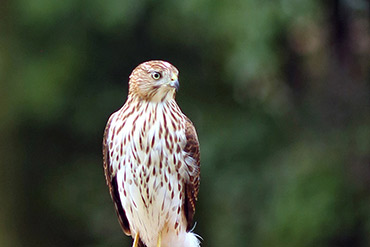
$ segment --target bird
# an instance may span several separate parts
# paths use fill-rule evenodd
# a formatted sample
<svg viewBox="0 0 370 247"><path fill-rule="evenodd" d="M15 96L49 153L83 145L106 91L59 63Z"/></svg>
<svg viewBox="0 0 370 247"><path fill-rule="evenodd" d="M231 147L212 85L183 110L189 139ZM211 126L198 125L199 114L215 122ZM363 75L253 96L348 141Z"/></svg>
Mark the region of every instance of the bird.
<svg viewBox="0 0 370 247"><path fill-rule="evenodd" d="M179 88L178 69L168 62L160 60L151 60L140 64L134 69L129 77L129 86L127 99L122 107L111 115L105 128L103 140L103 164L106 182L122 229L125 234L133 238L133 247L196 247L200 246L201 237L193 232L193 221L200 182L200 148L196 130L190 119L182 112L175 99L175 95Z"/></svg>

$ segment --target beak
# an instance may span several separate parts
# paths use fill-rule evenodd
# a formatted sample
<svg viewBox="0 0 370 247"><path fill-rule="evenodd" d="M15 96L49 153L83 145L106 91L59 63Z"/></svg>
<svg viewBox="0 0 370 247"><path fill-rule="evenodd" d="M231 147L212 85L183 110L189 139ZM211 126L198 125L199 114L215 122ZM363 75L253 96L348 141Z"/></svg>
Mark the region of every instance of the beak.
<svg viewBox="0 0 370 247"><path fill-rule="evenodd" d="M173 76L175 77L172 77L171 81L170 86L175 88L176 90L177 91L178 91L180 86L177 76Z"/></svg>

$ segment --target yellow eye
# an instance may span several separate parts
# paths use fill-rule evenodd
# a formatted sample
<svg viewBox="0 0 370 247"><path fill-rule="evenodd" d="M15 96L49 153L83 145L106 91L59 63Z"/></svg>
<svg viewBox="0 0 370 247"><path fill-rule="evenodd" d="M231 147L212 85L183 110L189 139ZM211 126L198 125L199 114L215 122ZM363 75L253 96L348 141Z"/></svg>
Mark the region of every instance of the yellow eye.
<svg viewBox="0 0 370 247"><path fill-rule="evenodd" d="M160 74L162 73L157 72L153 72L152 74L152 78L156 80L160 79L162 75Z"/></svg>

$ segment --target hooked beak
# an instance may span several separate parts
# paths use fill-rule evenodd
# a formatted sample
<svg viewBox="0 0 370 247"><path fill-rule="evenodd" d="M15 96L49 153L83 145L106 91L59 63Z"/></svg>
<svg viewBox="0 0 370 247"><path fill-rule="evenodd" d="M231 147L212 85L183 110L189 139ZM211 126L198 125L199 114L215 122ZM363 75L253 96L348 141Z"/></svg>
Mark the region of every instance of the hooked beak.
<svg viewBox="0 0 370 247"><path fill-rule="evenodd" d="M178 92L180 86L177 76L174 76L171 80L170 86L175 88L177 93L177 90Z"/></svg>

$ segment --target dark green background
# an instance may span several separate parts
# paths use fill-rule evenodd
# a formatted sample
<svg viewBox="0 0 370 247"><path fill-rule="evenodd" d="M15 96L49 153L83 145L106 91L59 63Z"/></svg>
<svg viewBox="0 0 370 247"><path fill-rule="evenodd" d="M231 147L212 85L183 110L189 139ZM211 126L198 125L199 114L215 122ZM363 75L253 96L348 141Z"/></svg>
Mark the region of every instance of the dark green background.
<svg viewBox="0 0 370 247"><path fill-rule="evenodd" d="M169 61L180 70L180 89L177 100L182 109L196 124L201 145L202 161L201 189L195 217L197 224L195 231L204 238L203 246L299 247L303 246L370 246L370 43L369 2L365 0L330 0L326 1L280 0L204 0L163 1L145 0L1 0L0 8L0 247L25 246L130 246L131 240L121 232L103 176L101 146L103 131L109 115L120 107L126 99L128 77L134 67L145 60L160 59Z"/></svg>

